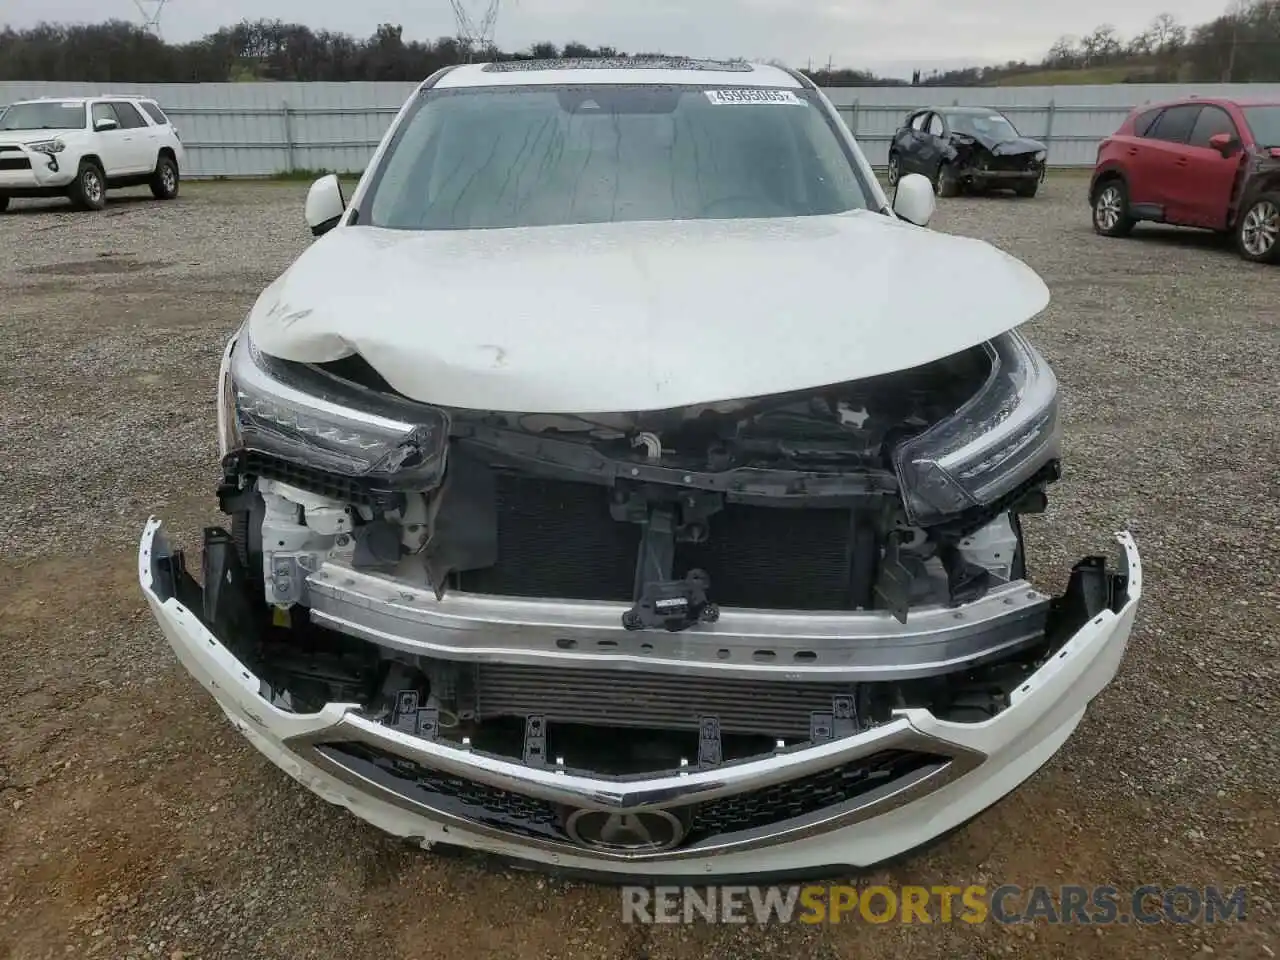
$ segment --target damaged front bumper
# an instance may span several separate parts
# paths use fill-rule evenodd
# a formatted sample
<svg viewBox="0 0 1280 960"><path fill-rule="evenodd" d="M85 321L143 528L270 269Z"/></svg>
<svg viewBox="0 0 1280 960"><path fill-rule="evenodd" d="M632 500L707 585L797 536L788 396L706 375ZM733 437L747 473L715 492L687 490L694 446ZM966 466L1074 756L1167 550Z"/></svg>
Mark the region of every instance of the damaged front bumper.
<svg viewBox="0 0 1280 960"><path fill-rule="evenodd" d="M851 732L837 728L829 738L734 762L706 763L646 776L603 777L548 762L523 762L379 721L356 702L332 702L311 713L296 712L234 652L241 645L228 627L217 637L204 610L208 594L192 579L152 518L144 530L138 556L140 587L178 659L216 700L238 729L269 759L315 793L389 833L432 846L467 848L549 868L619 878L742 876L870 865L925 844L984 810L1044 764L1070 735L1089 703L1113 678L1124 653L1142 591L1140 557L1128 533L1116 535L1125 553L1125 572L1109 573L1099 557L1078 564L1065 599L1074 630L1008 695L1008 706L989 720L972 723L947 721L922 708L897 710L890 721ZM438 619L409 616L413 644L430 644L436 654L474 654L479 643L497 659L531 655L519 636L573 635L566 610L541 633L528 620L501 621L490 606L478 621L475 608L444 633ZM860 644L858 616L840 619L847 647L875 651L864 664L872 673L888 669L892 644ZM350 604L371 603L371 585L348 577L342 597ZM697 646L687 633L665 638L647 631L639 640ZM919 644L899 646L908 663ZM746 620L726 627L742 635ZM674 647L662 656L683 657Z"/></svg>

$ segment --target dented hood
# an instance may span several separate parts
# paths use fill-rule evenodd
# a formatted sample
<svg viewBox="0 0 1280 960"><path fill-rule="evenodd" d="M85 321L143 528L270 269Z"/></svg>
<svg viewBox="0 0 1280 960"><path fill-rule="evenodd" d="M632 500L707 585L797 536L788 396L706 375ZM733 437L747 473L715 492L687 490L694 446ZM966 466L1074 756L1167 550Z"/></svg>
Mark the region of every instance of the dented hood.
<svg viewBox="0 0 1280 960"><path fill-rule="evenodd" d="M261 351L298 362L326 362L357 352L398 391L413 399L450 407L504 411L572 413L656 410L810 388L897 371L957 352L1021 324L1046 307L1049 291L1032 269L987 243L926 230L876 213L861 211L830 216L778 219L633 222L512 229L420 232L344 226L320 238L260 296L249 317L249 331Z"/></svg>
<svg viewBox="0 0 1280 960"><path fill-rule="evenodd" d="M974 138L996 156L1013 156L1034 153L1047 149L1043 143L1029 138L1021 137L1010 139L1000 139L988 136L978 136Z"/></svg>

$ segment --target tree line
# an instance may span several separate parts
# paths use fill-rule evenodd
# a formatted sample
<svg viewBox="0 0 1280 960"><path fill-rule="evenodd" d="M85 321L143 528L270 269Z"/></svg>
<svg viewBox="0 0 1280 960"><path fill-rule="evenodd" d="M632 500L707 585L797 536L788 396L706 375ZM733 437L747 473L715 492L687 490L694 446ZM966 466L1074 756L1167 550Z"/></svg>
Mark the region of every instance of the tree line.
<svg viewBox="0 0 1280 960"><path fill-rule="evenodd" d="M476 49L454 36L428 40L405 39L401 25L381 24L368 39L276 20L243 21L191 42L172 45L130 21L113 20L98 24L41 24L29 29L0 30L0 80L87 82L219 82L253 80L308 81L418 81L441 67L474 60L506 60L627 55L615 48L545 42L514 54L491 47ZM1083 37L1060 37L1039 64L1017 61L998 66L916 74L912 82L927 85L989 85L1040 71L1083 71L1106 67L1115 80L1134 82L1280 81L1280 0L1232 0L1227 12L1214 20L1188 29L1170 14L1161 14L1139 35L1126 39L1105 23ZM830 68L809 71L815 82L828 87L906 83L879 77L867 70Z"/></svg>
<svg viewBox="0 0 1280 960"><path fill-rule="evenodd" d="M1039 63L1014 61L998 66L929 73L915 78L918 83L944 85L990 85L1025 74L1066 70L1068 80L1071 71L1095 71L1104 68L1110 82L1280 82L1280 0L1232 0L1223 14L1214 20L1189 28L1168 12L1156 16L1144 30L1125 39L1111 24L1103 24L1083 36L1060 36Z"/></svg>

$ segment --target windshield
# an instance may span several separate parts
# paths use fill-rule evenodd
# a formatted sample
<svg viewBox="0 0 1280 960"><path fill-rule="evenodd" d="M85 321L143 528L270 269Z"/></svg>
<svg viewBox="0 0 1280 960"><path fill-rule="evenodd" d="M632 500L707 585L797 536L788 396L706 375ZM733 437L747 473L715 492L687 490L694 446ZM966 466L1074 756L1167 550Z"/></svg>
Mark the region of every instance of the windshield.
<svg viewBox="0 0 1280 960"><path fill-rule="evenodd" d="M953 131L975 137L987 138L1000 142L1018 138L1020 135L1011 122L1004 116L996 113L986 114L959 113L946 115Z"/></svg>
<svg viewBox="0 0 1280 960"><path fill-rule="evenodd" d="M694 86L571 85L427 91L398 130L373 180L360 222L391 228L428 230L514 227L647 220L771 217L829 214L871 206L866 189L826 110L806 91L785 89L711 89Z"/></svg>
<svg viewBox="0 0 1280 960"><path fill-rule="evenodd" d="M34 102L13 104L0 114L0 130L30 130L41 129L58 130L79 129L85 127L85 111L84 104L80 102Z"/></svg>
<svg viewBox="0 0 1280 960"><path fill-rule="evenodd" d="M1243 107L1242 110L1257 145L1261 147L1272 148L1280 147L1280 105L1257 106Z"/></svg>

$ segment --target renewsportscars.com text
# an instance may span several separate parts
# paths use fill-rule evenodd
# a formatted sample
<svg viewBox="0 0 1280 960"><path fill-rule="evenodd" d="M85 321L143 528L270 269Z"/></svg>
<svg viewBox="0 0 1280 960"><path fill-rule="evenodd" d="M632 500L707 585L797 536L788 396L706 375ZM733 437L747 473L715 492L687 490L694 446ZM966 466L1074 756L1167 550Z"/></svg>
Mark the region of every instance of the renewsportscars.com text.
<svg viewBox="0 0 1280 960"><path fill-rule="evenodd" d="M1215 887L1141 885L1130 890L1109 886L1066 885L1021 887L1016 885L899 886L806 885L761 887L728 885L703 887L622 887L622 914L626 923L791 923L822 924L855 923L885 924L982 923L1012 924L1033 923L1093 925L1128 924L1207 924L1246 919L1246 888L1225 890Z"/></svg>

